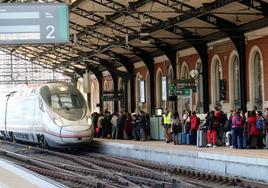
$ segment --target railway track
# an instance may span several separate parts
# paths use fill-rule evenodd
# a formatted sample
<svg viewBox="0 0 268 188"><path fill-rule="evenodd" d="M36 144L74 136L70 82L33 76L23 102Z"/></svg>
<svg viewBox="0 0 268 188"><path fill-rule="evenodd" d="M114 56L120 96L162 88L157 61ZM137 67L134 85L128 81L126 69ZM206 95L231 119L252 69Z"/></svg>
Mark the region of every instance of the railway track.
<svg viewBox="0 0 268 188"><path fill-rule="evenodd" d="M108 161L118 163L123 160L123 162L126 165L137 166L148 169L152 170L156 170L157 172L169 175L171 177L178 176L182 179L180 180L201 186L208 187L236 187L259 188L268 188L268 185L264 183L249 180L230 176L224 176L207 172L190 169L188 168L171 166L145 161L133 159L129 159L117 157L112 157L101 154L91 153L93 154L85 154L91 158L89 159L97 158L102 161Z"/></svg>
<svg viewBox="0 0 268 188"><path fill-rule="evenodd" d="M37 148L18 144L14 144L9 142L1 141L0 148L0 157L10 160L17 164L37 173L48 177L60 183L69 187L105 187L109 188L116 187L152 187L167 188L196 187L245 187L249 188L258 187L267 187L267 185L256 182L252 182L231 177L225 177L214 174L207 173L184 168L162 165L144 161L107 156L103 154L91 153L83 151L75 154L65 153Z"/></svg>

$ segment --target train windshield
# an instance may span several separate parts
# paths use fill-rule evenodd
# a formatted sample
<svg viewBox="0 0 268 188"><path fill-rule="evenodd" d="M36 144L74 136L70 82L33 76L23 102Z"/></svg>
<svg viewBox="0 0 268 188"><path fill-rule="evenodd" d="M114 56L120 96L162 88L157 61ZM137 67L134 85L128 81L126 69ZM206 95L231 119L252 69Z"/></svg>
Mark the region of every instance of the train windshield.
<svg viewBox="0 0 268 188"><path fill-rule="evenodd" d="M73 121L78 120L83 117L84 113L85 113L85 109L81 100L81 97L76 94L72 94L68 93L69 94L52 94L51 97L51 107L53 110L54 111L66 119L71 120Z"/></svg>
<svg viewBox="0 0 268 188"><path fill-rule="evenodd" d="M51 105L53 109L64 109L68 110L78 108L82 108L81 102L80 101L78 95L72 94L60 94L56 95L51 95Z"/></svg>
<svg viewBox="0 0 268 188"><path fill-rule="evenodd" d="M66 89L62 90L63 87L60 85L55 85L57 86L51 85L46 85L48 86L43 86L41 89L41 95L44 100L51 109L56 113L62 117L68 120L75 121L79 120L85 116L86 112L86 106L83 98L81 94L74 87L68 86L70 87L64 86L64 88Z"/></svg>

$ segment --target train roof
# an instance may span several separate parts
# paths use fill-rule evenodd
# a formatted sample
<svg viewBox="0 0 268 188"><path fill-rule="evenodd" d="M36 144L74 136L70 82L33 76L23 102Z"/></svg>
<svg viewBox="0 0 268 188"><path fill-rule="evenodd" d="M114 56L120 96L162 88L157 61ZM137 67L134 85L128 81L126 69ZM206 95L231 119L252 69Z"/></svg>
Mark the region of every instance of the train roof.
<svg viewBox="0 0 268 188"><path fill-rule="evenodd" d="M61 86L69 86L73 84L66 82L49 82L44 84L38 85L30 85L30 87L26 87L18 89L13 88L15 89L14 90L7 94L6 93L6 97L11 96L9 97L16 98L25 97L34 95L38 94L39 89L45 86L49 87L50 91L51 89L53 94L56 87L57 88Z"/></svg>

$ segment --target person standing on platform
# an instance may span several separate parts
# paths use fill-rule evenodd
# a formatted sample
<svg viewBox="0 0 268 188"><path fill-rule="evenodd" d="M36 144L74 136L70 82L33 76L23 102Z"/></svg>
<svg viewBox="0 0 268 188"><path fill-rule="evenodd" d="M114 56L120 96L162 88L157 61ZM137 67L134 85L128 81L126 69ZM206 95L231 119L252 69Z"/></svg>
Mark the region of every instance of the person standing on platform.
<svg viewBox="0 0 268 188"><path fill-rule="evenodd" d="M136 113L133 113L132 116L132 127L134 140L136 141L140 140L140 129L139 125L140 127L140 122L139 122L140 120Z"/></svg>
<svg viewBox="0 0 268 188"><path fill-rule="evenodd" d="M118 123L118 133L116 137L118 139L123 139L123 135L124 127L126 119L126 113L121 111L120 112Z"/></svg>
<svg viewBox="0 0 268 188"><path fill-rule="evenodd" d="M249 130L249 148L251 149L255 149L257 148L257 144L260 138L260 132L257 128L256 125L257 119L256 114L254 109L253 111L251 111L248 118L247 119L248 126Z"/></svg>
<svg viewBox="0 0 268 188"><path fill-rule="evenodd" d="M146 123L145 130L146 140L150 140L150 117L148 113L145 113L145 119Z"/></svg>
<svg viewBox="0 0 268 188"><path fill-rule="evenodd" d="M196 145L197 137L197 131L199 127L199 121L197 115L196 117L196 112L194 111L192 111L191 120L191 128L190 132L192 140L192 144L195 145Z"/></svg>
<svg viewBox="0 0 268 188"><path fill-rule="evenodd" d="M104 116L102 111L99 115L97 123L97 126L99 130L99 137L103 138L104 133L103 135L104 120Z"/></svg>
<svg viewBox="0 0 268 188"><path fill-rule="evenodd" d="M125 134L126 132L127 139L132 139L133 135L132 137L132 121L133 121L130 113L127 113L126 117L127 115L127 117L124 128Z"/></svg>
<svg viewBox="0 0 268 188"><path fill-rule="evenodd" d="M175 111L172 116L171 121L171 126L173 130L173 141L174 145L181 144L182 135L181 134L181 125L178 112L176 111Z"/></svg>
<svg viewBox="0 0 268 188"><path fill-rule="evenodd" d="M219 141L221 145L222 140L221 137L222 139L221 133L221 129L220 125L221 119L221 111L218 107L214 107L214 113L215 119L218 124L216 129L216 133L218 134L216 134L219 140Z"/></svg>
<svg viewBox="0 0 268 188"><path fill-rule="evenodd" d="M244 125L243 118L240 114L240 109L238 109L235 114L232 118L232 136L233 148L235 149L239 149L237 148L242 149L243 147L243 137ZM239 140L239 145L238 142L238 138Z"/></svg>
<svg viewBox="0 0 268 188"><path fill-rule="evenodd" d="M264 146L263 139L265 135L265 120L261 111L258 111L257 114L256 128L257 128L260 134L259 133L259 138L257 142L258 149L263 149Z"/></svg>
<svg viewBox="0 0 268 188"><path fill-rule="evenodd" d="M111 113L107 110L105 110L104 119L103 133L103 137L106 138L110 138L111 136L111 126L112 128L111 121L111 117L112 119Z"/></svg>
<svg viewBox="0 0 268 188"><path fill-rule="evenodd" d="M171 139L170 131L171 125L171 114L167 108L166 107L162 116L162 126L164 127L165 135L165 139L166 143L169 143Z"/></svg>
<svg viewBox="0 0 268 188"><path fill-rule="evenodd" d="M216 147L216 133L217 135L216 131L218 124L218 123L216 119L214 113L216 112L212 111L211 110L210 115L206 121L207 121L208 129L207 134L207 138L208 142L207 147L211 147L213 144L213 147ZM212 145L211 142L211 134L212 136Z"/></svg>
<svg viewBox="0 0 268 188"><path fill-rule="evenodd" d="M114 139L115 139L117 134L118 128L117 129L118 123L118 114L119 113L115 112L112 117L111 121L112 127L112 131L111 138Z"/></svg>
<svg viewBox="0 0 268 188"><path fill-rule="evenodd" d="M235 111L231 110L230 111L230 115L228 119L225 124L224 130L226 138L225 143L225 145L229 147L230 146L232 146L232 116L235 115Z"/></svg>
<svg viewBox="0 0 268 188"><path fill-rule="evenodd" d="M144 111L140 111L140 113L138 117L140 119L139 124L140 122L139 128L140 126L140 139L141 141L145 141L146 138L145 133L146 120L145 117L146 119Z"/></svg>

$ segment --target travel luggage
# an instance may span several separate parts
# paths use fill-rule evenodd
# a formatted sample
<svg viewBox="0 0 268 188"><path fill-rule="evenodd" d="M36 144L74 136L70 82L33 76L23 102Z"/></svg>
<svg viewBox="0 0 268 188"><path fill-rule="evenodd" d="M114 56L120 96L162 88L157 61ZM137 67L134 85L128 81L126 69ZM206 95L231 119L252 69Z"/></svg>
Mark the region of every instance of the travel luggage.
<svg viewBox="0 0 268 188"><path fill-rule="evenodd" d="M242 148L246 149L247 147L247 135L245 134L243 134L243 141Z"/></svg>
<svg viewBox="0 0 268 188"><path fill-rule="evenodd" d="M256 149L257 145L257 136L252 136L250 140L249 147L251 149Z"/></svg>
<svg viewBox="0 0 268 188"><path fill-rule="evenodd" d="M181 144L186 144L186 133L182 133L182 140Z"/></svg>
<svg viewBox="0 0 268 188"><path fill-rule="evenodd" d="M186 144L188 145L192 144L192 135L188 133L186 135Z"/></svg>
<svg viewBox="0 0 268 188"><path fill-rule="evenodd" d="M203 130L198 130L197 133L197 147L206 147L207 143L207 132Z"/></svg>

